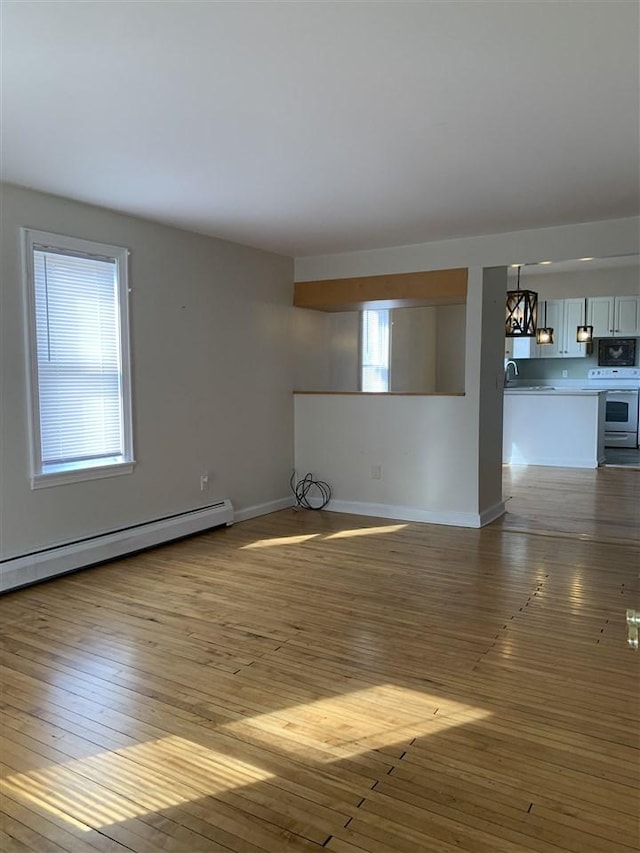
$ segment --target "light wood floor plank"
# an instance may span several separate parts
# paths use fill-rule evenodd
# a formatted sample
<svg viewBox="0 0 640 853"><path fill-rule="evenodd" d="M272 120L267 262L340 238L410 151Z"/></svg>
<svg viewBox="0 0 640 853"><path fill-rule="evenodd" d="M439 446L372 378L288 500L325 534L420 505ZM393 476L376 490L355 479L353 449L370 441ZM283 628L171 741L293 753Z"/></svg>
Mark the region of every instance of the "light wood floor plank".
<svg viewBox="0 0 640 853"><path fill-rule="evenodd" d="M306 853L325 849L343 853L627 853L638 848L639 755L638 656L626 644L625 609L640 609L640 478L637 471L605 470L504 469L509 514L480 531L325 513L283 511L169 545L1 597L0 702L0 850L48 853Z"/></svg>

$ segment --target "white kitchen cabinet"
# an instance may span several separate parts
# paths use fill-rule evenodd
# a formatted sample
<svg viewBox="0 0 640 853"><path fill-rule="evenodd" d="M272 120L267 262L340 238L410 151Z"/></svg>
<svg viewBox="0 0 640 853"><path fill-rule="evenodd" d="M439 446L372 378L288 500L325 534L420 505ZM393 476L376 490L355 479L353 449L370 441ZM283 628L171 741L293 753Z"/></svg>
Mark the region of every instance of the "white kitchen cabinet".
<svg viewBox="0 0 640 853"><path fill-rule="evenodd" d="M562 326L564 317L563 304L563 300L549 300L538 303L538 325L543 324L547 327L553 328L553 343L539 346L539 358L560 358L564 342L564 338L562 332Z"/></svg>
<svg viewBox="0 0 640 853"><path fill-rule="evenodd" d="M563 352L561 357L572 358L586 356L586 344L577 342L577 327L585 324L586 320L585 313L586 307L584 299L564 299L564 306L563 330L565 339Z"/></svg>
<svg viewBox="0 0 640 853"><path fill-rule="evenodd" d="M614 320L615 318L614 336L629 337L640 336L640 297L632 296L619 296L615 298Z"/></svg>
<svg viewBox="0 0 640 853"><path fill-rule="evenodd" d="M593 297L588 300L588 324L593 326L593 333L594 337L609 337L613 335L615 322L614 317L615 297Z"/></svg>
<svg viewBox="0 0 640 853"><path fill-rule="evenodd" d="M593 337L631 337L640 336L640 297L634 296L606 296L604 297L593 297L588 300L588 323L594 327Z"/></svg>
<svg viewBox="0 0 640 853"><path fill-rule="evenodd" d="M577 298L569 299L554 299L538 304L538 325L542 324L546 309L546 325L554 329L554 344L538 346L540 358L571 358L584 357L586 353L586 345L576 342L577 327L584 324L584 299Z"/></svg>
<svg viewBox="0 0 640 853"><path fill-rule="evenodd" d="M538 358L540 348L536 341L536 338L530 338L505 338L505 358L522 359Z"/></svg>

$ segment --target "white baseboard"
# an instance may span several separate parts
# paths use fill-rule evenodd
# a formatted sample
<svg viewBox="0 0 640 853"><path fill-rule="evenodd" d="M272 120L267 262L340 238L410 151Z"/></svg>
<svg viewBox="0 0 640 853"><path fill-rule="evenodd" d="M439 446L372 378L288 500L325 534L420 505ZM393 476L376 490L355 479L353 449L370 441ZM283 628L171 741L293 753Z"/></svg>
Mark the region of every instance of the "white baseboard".
<svg viewBox="0 0 640 853"><path fill-rule="evenodd" d="M505 514L506 510L505 501L503 500L486 509L481 512L479 517L480 521L479 527L483 527Z"/></svg>
<svg viewBox="0 0 640 853"><path fill-rule="evenodd" d="M234 518L236 522L240 522L271 513L292 507L295 502L292 495L287 497L241 509L234 512Z"/></svg>
<svg viewBox="0 0 640 853"><path fill-rule="evenodd" d="M536 457L523 462L521 460L509 459L503 460L503 464L520 467L536 466L551 467L582 468L594 469L598 467L598 461L593 458L583 458L565 459L559 460L555 458Z"/></svg>
<svg viewBox="0 0 640 853"><path fill-rule="evenodd" d="M482 513L450 512L436 512L413 507L335 500L331 500L326 509L330 511L413 522L418 522L470 528L479 528L494 520L505 512L504 502L500 502Z"/></svg>

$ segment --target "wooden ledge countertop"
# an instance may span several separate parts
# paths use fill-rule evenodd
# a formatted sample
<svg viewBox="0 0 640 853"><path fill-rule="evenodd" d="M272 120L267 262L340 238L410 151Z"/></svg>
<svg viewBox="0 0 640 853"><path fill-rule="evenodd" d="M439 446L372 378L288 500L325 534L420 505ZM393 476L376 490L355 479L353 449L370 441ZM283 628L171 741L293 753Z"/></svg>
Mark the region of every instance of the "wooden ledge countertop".
<svg viewBox="0 0 640 853"><path fill-rule="evenodd" d="M455 397L462 397L466 396L465 392L372 392L350 391L316 391L294 390L293 393L300 395L343 395L369 397L413 396L428 397L438 396Z"/></svg>

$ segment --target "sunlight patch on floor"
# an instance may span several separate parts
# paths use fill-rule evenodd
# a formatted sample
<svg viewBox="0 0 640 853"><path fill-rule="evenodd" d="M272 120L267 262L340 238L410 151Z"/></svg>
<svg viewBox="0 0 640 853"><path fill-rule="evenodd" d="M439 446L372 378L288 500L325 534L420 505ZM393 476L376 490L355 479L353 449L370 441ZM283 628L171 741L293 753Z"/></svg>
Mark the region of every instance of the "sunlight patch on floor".
<svg viewBox="0 0 640 853"><path fill-rule="evenodd" d="M318 533L294 535L257 540L241 547L240 550L247 550L281 546L301 544L307 541L315 539L327 540L375 535L382 535L397 532L407 527L406 523L356 528L323 535Z"/></svg>
<svg viewBox="0 0 640 853"><path fill-rule="evenodd" d="M157 812L191 801L271 778L272 774L250 764L176 736L169 737L48 767L10 776L0 781L0 793L44 810L85 831L134 818L147 813Z"/></svg>
<svg viewBox="0 0 640 853"><path fill-rule="evenodd" d="M240 550L246 550L255 549L278 546L299 544L318 537L319 534L304 534L282 537L278 537L260 540L241 546Z"/></svg>
<svg viewBox="0 0 640 853"><path fill-rule="evenodd" d="M361 528L339 531L335 533L326 535L324 538L328 540L363 536L370 535L377 535L397 532L407 527L407 523L396 524L373 527Z"/></svg>
<svg viewBox="0 0 640 853"><path fill-rule="evenodd" d="M321 750L327 758L321 759L328 763L386 747L419 737L425 737L453 727L491 716L492 712L393 684L383 684L346 694L321 699L226 724L221 729L240 735L252 731L259 741L262 732L266 742L275 734L287 740L291 753L301 755L308 749Z"/></svg>
<svg viewBox="0 0 640 853"><path fill-rule="evenodd" d="M273 778L273 774L253 764L177 736L167 737L11 776L0 781L0 794L14 799L37 811L44 810L82 830L87 831L178 806ZM315 763L330 763L472 722L491 716L490 712L472 706L391 684L383 684L346 694L325 698L236 721L220 728L230 733L243 736L250 732L255 743L265 736L272 750L274 733L280 736L282 750L293 758L303 758L311 749Z"/></svg>

